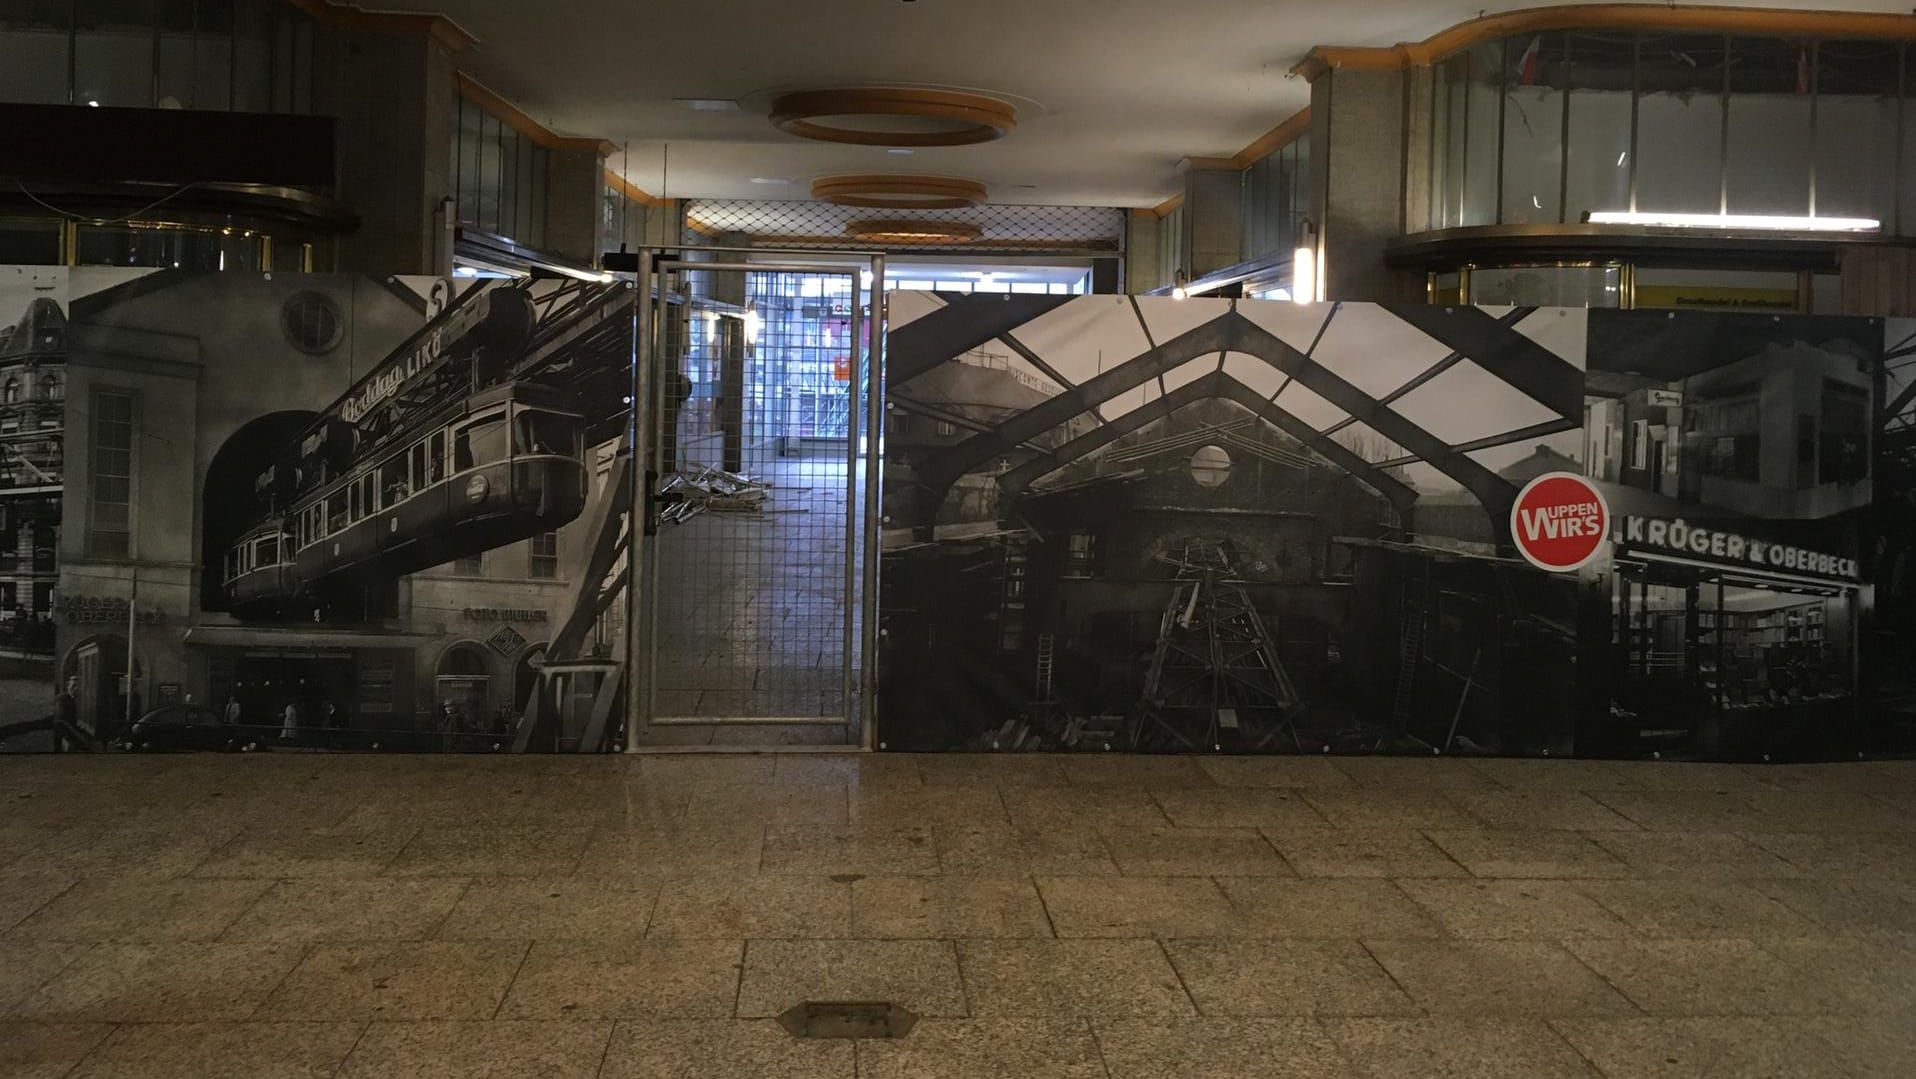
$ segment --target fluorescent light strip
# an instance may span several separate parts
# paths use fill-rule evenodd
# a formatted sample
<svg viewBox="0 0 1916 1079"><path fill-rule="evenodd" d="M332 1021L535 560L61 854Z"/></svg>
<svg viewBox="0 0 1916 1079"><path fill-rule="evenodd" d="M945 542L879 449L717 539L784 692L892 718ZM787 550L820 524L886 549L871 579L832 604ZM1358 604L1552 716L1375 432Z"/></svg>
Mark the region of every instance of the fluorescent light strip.
<svg viewBox="0 0 1916 1079"><path fill-rule="evenodd" d="M1880 220L1864 218L1743 214L1706 214L1644 211L1592 211L1586 217L1590 223L1662 227L1834 232L1871 232L1880 230Z"/></svg>

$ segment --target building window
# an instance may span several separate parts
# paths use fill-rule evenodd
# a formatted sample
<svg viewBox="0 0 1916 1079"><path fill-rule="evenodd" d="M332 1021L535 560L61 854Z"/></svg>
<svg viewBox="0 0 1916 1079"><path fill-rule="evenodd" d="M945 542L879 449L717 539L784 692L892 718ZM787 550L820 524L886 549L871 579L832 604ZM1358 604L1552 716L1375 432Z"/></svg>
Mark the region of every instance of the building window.
<svg viewBox="0 0 1916 1079"><path fill-rule="evenodd" d="M453 564L453 573L462 576L480 576L483 571L483 553L458 558Z"/></svg>
<svg viewBox="0 0 1916 1079"><path fill-rule="evenodd" d="M20 402L21 388L20 380L16 377L9 377L4 384L4 403L13 404Z"/></svg>
<svg viewBox="0 0 1916 1079"><path fill-rule="evenodd" d="M1753 390L1718 399L1699 401L1694 413L1692 437L1699 457L1698 466L1702 474L1752 482L1760 480L1760 422L1759 392Z"/></svg>
<svg viewBox="0 0 1916 1079"><path fill-rule="evenodd" d="M91 411L90 512L87 549L90 556L101 558L128 558L131 551L131 492L136 401L130 392L94 391Z"/></svg>
<svg viewBox="0 0 1916 1079"><path fill-rule="evenodd" d="M302 351L311 354L320 354L330 351L338 344L343 334L344 321L336 305L327 297L316 292L302 291L287 299L282 311L282 325L289 340Z"/></svg>
<svg viewBox="0 0 1916 1079"><path fill-rule="evenodd" d="M535 579L555 579L558 575L558 537L556 532L545 532L531 538L528 545L528 576Z"/></svg>
<svg viewBox="0 0 1916 1079"><path fill-rule="evenodd" d="M477 102L455 91L450 175L460 224L510 238L522 245L537 247L545 242L544 220L550 155L546 149Z"/></svg>
<svg viewBox="0 0 1916 1079"><path fill-rule="evenodd" d="M1818 483L1848 483L1865 479L1869 472L1869 451L1867 426L1869 409L1869 392L1864 388L1826 379L1822 388L1821 427L1818 457Z"/></svg>

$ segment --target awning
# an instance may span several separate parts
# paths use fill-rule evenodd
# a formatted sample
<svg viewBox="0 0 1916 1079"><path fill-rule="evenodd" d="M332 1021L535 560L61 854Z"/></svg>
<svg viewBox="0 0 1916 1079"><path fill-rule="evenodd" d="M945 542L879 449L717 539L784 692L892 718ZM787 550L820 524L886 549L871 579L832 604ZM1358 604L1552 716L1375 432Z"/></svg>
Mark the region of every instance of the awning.
<svg viewBox="0 0 1916 1079"><path fill-rule="evenodd" d="M439 639L430 635L298 629L272 629L242 626L201 626L189 628L183 638L186 645L295 649L410 649Z"/></svg>

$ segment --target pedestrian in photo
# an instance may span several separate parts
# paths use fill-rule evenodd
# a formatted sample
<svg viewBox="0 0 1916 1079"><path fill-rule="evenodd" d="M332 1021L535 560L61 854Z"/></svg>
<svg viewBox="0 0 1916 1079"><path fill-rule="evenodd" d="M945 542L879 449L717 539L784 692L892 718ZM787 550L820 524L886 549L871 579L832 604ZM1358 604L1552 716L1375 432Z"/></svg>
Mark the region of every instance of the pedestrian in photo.
<svg viewBox="0 0 1916 1079"><path fill-rule="evenodd" d="M242 707L236 696L231 696L223 712L223 718L226 725L236 726L242 721Z"/></svg>
<svg viewBox="0 0 1916 1079"><path fill-rule="evenodd" d="M76 679L68 679L56 696L56 716L64 728L70 729L77 725L77 700L75 695Z"/></svg>
<svg viewBox="0 0 1916 1079"><path fill-rule="evenodd" d="M299 719L297 702L289 701L285 707L283 714L282 728L279 736L282 741L290 741L295 737Z"/></svg>

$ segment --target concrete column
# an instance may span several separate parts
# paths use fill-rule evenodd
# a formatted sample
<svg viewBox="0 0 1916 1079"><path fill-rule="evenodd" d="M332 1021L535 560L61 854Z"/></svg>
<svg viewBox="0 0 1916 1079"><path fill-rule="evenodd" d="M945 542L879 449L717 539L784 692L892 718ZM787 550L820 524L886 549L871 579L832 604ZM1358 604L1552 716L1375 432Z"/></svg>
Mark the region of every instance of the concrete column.
<svg viewBox="0 0 1916 1079"><path fill-rule="evenodd" d="M355 30L340 32L329 51L337 58L336 81L325 90L335 101L339 199L361 219L357 230L341 238L337 250L337 270L378 274L450 274L451 252L445 236L442 202L450 196L455 74L452 51L432 36Z"/></svg>
<svg viewBox="0 0 1916 1079"><path fill-rule="evenodd" d="M1330 68L1317 76L1312 85L1312 219L1317 229L1325 298L1332 300L1382 301L1406 298L1404 276L1392 272L1383 260L1388 243L1406 233L1406 71Z"/></svg>
<svg viewBox="0 0 1916 1079"><path fill-rule="evenodd" d="M1125 246L1125 276L1124 291L1130 294L1141 294L1149 292L1168 283L1160 279L1161 247L1163 230L1162 221L1151 209L1132 209L1127 216Z"/></svg>
<svg viewBox="0 0 1916 1079"><path fill-rule="evenodd" d="M722 443L722 468L734 472L744 471L743 457L748 345L743 318L721 318L717 324L718 376L716 415ZM703 275L710 279L709 294L714 300L740 307L747 303L747 277L743 271L709 271ZM731 248L750 246L749 234L729 231L718 236L716 246ZM713 256L716 261L743 261L744 255L720 253Z"/></svg>
<svg viewBox="0 0 1916 1079"><path fill-rule="evenodd" d="M618 230L619 242L626 244L631 251L649 246L680 244L681 225L680 204L677 200L666 200L656 205L627 198L625 203L623 227Z"/></svg>
<svg viewBox="0 0 1916 1079"><path fill-rule="evenodd" d="M556 147L549 150L546 196L546 227L544 249L564 258L594 266L598 264L604 238L604 160L598 142L587 142L583 145Z"/></svg>
<svg viewBox="0 0 1916 1079"><path fill-rule="evenodd" d="M1184 228L1186 261L1182 265L1192 280L1242 261L1242 193L1241 170L1224 162L1199 162L1188 159L1184 162L1185 174Z"/></svg>

